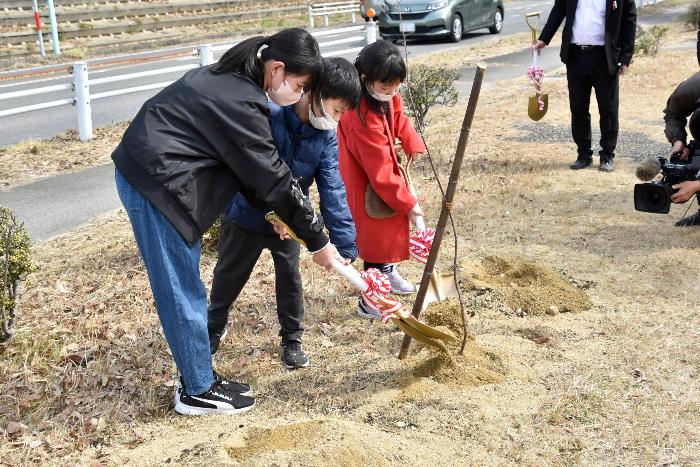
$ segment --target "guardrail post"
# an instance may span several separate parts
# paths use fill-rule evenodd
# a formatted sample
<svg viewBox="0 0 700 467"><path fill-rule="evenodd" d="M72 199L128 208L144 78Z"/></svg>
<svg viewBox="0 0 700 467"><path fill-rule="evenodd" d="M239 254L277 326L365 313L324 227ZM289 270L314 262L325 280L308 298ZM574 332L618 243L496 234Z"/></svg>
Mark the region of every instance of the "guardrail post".
<svg viewBox="0 0 700 467"><path fill-rule="evenodd" d="M367 45L371 44L377 41L377 35L376 24L371 18L370 20L366 22L366 33Z"/></svg>
<svg viewBox="0 0 700 467"><path fill-rule="evenodd" d="M354 11L352 12L351 13L352 23L355 24L356 24L356 15Z"/></svg>
<svg viewBox="0 0 700 467"><path fill-rule="evenodd" d="M87 63L85 62L78 62L73 65L73 81L75 97L75 101L78 117L78 122L79 136L81 141L85 141L92 138L92 126L89 85Z"/></svg>
<svg viewBox="0 0 700 467"><path fill-rule="evenodd" d="M313 6L311 1L309 1L308 4L308 9L309 21L310 29L314 29L315 27L315 25L313 13Z"/></svg>
<svg viewBox="0 0 700 467"><path fill-rule="evenodd" d="M55 55L60 55L61 53L58 34L58 29L54 4L53 0L47 0L49 15L51 26L51 35L52 39L53 51Z"/></svg>
<svg viewBox="0 0 700 467"><path fill-rule="evenodd" d="M329 16L326 14L324 17L324 26L327 27L329 26Z"/></svg>
<svg viewBox="0 0 700 467"><path fill-rule="evenodd" d="M198 49L200 58L200 67L208 66L214 63L214 59L212 46L209 44L204 45L200 45Z"/></svg>

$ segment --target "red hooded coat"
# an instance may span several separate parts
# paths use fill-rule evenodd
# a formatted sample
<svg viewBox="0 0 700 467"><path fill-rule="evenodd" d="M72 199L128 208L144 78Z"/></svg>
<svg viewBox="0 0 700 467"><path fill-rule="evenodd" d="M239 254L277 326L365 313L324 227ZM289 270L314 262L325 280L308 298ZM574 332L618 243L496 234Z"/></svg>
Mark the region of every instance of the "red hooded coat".
<svg viewBox="0 0 700 467"><path fill-rule="evenodd" d="M362 122L357 111L345 112L341 118L338 131L340 171L346 188L349 206L356 225L359 256L365 261L376 263L394 263L409 259L409 242L410 228L408 214L417 202L416 198L411 194L402 175L394 145L395 138L399 139L405 154L425 153L425 147L420 137L403 111L402 97L397 93L389 103L391 122L385 117L368 110L367 101L363 98L360 105L360 112L367 122ZM382 200L397 213L393 217L377 219L369 217L365 208L365 193L368 182Z"/></svg>

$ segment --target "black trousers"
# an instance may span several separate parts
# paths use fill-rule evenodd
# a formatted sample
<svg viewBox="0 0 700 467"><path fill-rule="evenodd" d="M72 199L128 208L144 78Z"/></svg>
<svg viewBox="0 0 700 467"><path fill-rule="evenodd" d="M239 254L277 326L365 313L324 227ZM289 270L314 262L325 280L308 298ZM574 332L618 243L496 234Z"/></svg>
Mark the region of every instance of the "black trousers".
<svg viewBox="0 0 700 467"><path fill-rule="evenodd" d="M571 45L566 65L570 107L572 118L572 135L578 151L578 159L590 160L592 156L591 116L589 111L591 92L594 88L600 116L601 146L600 156L602 160L613 160L616 146L619 128L618 110L619 106L619 78L617 74L609 75L604 47L596 47L584 51L575 45Z"/></svg>
<svg viewBox="0 0 700 467"><path fill-rule="evenodd" d="M208 327L219 333L223 332L227 324L230 308L249 279L255 265L264 249L270 249L275 267L275 278L277 313L281 329L279 334L285 340L301 340L304 330L303 321L304 315L303 288L299 267L300 244L292 240L280 240L277 235L253 232L245 229L232 222L222 222L219 243L219 256L215 267L208 311Z"/></svg>

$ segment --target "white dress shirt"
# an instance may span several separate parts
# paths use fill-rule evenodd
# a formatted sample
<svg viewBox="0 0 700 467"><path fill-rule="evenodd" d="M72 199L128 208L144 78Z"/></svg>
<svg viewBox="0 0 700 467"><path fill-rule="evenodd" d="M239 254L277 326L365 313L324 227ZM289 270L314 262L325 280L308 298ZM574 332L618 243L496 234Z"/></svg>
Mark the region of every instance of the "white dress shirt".
<svg viewBox="0 0 700 467"><path fill-rule="evenodd" d="M606 1L613 1L611 0L578 0L572 31L572 43L580 45L605 45L605 25Z"/></svg>

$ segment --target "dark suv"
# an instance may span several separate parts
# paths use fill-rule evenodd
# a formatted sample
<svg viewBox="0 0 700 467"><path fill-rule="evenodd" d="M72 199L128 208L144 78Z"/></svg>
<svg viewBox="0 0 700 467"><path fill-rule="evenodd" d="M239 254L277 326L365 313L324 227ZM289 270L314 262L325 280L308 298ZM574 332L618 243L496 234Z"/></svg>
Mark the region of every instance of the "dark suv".
<svg viewBox="0 0 700 467"><path fill-rule="evenodd" d="M392 40L403 39L403 32L407 38L418 38L445 37L454 42L459 42L465 32L487 27L492 34L499 34L502 28L504 16L504 9L502 0L440 0L436 1L426 0L385 0L385 10L379 21L379 33L383 39Z"/></svg>

